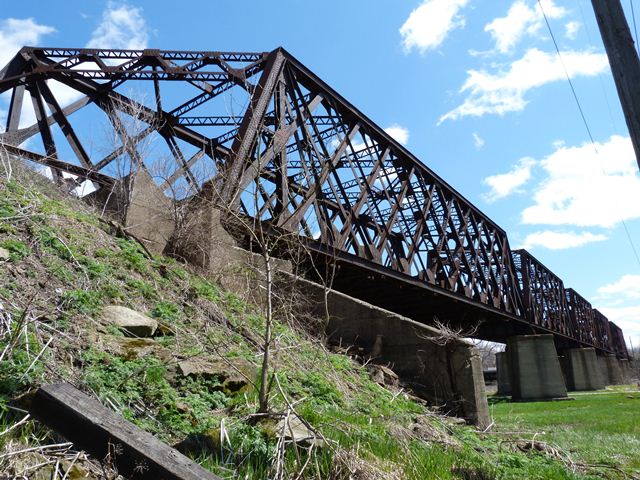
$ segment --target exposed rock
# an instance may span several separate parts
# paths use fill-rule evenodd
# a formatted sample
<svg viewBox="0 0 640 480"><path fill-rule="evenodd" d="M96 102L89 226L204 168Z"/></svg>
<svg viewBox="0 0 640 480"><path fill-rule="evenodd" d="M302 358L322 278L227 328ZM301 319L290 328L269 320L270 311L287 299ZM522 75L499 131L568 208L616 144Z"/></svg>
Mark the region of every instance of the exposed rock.
<svg viewBox="0 0 640 480"><path fill-rule="evenodd" d="M146 338L130 338L111 335L102 335L100 340L104 342L104 349L114 354L125 358L129 360L145 357L151 355L156 357L162 361L167 363L174 359L170 350L164 347L152 339Z"/></svg>
<svg viewBox="0 0 640 480"><path fill-rule="evenodd" d="M223 392L230 394L250 388L251 383L256 376L256 367L246 360L236 358L224 360L208 360L197 358L191 358L179 362L177 366L178 373L184 376L201 376L208 379L217 379L221 384Z"/></svg>
<svg viewBox="0 0 640 480"><path fill-rule="evenodd" d="M107 306L104 309L101 319L103 323L117 326L126 334L137 337L149 337L153 335L158 327L157 321L138 312L122 306Z"/></svg>
<svg viewBox="0 0 640 480"><path fill-rule="evenodd" d="M460 442L453 436L448 434L444 428L435 426L433 420L428 416L418 416L410 428L412 431L414 436L426 442L433 443L437 443L448 447L457 448L461 447Z"/></svg>
<svg viewBox="0 0 640 480"><path fill-rule="evenodd" d="M0 247L0 261L2 261L9 260L10 256L10 252L7 249Z"/></svg>
<svg viewBox="0 0 640 480"><path fill-rule="evenodd" d="M398 375L389 368L382 365L368 364L367 369L370 373L374 381L378 384L393 387L399 387L399 379Z"/></svg>
<svg viewBox="0 0 640 480"><path fill-rule="evenodd" d="M287 440L300 444L322 446L325 442L296 415L291 415L284 418L277 424L277 432L278 436Z"/></svg>
<svg viewBox="0 0 640 480"><path fill-rule="evenodd" d="M195 458L206 456L210 456L219 457L221 450L221 432L220 428L213 428L205 432L189 434L187 437L175 445L174 448L185 455Z"/></svg>

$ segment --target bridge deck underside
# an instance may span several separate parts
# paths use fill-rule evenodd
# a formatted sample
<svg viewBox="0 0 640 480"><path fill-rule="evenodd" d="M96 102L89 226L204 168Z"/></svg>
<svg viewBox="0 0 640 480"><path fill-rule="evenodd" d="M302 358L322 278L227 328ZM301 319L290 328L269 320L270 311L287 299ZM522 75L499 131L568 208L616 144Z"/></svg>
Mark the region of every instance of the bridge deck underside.
<svg viewBox="0 0 640 480"><path fill-rule="evenodd" d="M533 324L526 319L513 315L506 314L497 309L474 302L423 282L409 281L405 278L364 264L356 259L330 257L329 261L335 264L335 268L328 267L323 270L332 273L322 279L326 284L339 291L382 308L398 313L419 322L433 325L439 323L449 326L464 336L493 342L506 343L508 338L515 335L553 334L558 351L572 348L593 347L603 353L611 353L608 349L584 340L579 340L552 330L546 327ZM322 271L318 266L327 259L319 255L315 260L316 269Z"/></svg>

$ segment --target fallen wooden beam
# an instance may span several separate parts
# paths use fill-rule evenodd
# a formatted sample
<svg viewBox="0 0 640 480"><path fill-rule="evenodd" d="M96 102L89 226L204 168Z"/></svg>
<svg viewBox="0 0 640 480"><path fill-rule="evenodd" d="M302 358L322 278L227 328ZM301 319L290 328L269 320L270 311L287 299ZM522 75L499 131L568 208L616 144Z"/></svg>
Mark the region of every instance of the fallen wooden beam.
<svg viewBox="0 0 640 480"><path fill-rule="evenodd" d="M132 479L175 480L222 480L177 451L103 406L95 399L83 393L68 383L60 383L41 387L34 396L31 407L32 415L77 446L101 460L109 457L120 474Z"/></svg>

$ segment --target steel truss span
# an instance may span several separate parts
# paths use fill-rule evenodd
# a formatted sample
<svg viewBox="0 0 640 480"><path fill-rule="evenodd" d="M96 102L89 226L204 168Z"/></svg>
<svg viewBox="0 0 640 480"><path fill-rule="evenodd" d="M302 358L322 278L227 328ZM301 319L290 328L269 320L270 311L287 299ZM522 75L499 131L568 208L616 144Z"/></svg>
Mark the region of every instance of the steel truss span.
<svg viewBox="0 0 640 480"><path fill-rule="evenodd" d="M372 273L396 279L505 322L517 322L527 325L531 333L554 333L557 338L627 358L622 331L612 323L525 250L511 251L506 232L284 49L261 53L72 49L24 47L0 72L0 93L9 92L11 98L5 130L0 139L10 153L50 167L55 179L71 181L76 189L90 180L92 188L110 188L134 167L146 168L163 190L184 199L199 192L205 184L217 184L220 198L246 214L280 229L295 232L326 253ZM98 132L109 131L108 149L96 147Z"/></svg>

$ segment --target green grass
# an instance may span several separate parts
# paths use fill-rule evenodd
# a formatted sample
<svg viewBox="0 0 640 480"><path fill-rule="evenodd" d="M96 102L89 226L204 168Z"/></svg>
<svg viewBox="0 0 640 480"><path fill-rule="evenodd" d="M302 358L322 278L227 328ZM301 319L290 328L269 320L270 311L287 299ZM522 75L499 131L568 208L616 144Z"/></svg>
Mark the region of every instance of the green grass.
<svg viewBox="0 0 640 480"><path fill-rule="evenodd" d="M523 432L519 436L524 439L534 439L558 446L569 455L574 462L585 464L601 464L615 466L637 475L640 471L640 390L628 388L609 388L605 391L577 393L570 394L571 401L515 403L497 403L492 406L492 413L498 427L498 431Z"/></svg>
<svg viewBox="0 0 640 480"><path fill-rule="evenodd" d="M0 269L0 301L11 298L11 328L0 336L0 352L7 351L0 365L0 432L22 417L6 406L16 398L44 383L68 380L93 393L142 428L172 445L194 435L213 441L214 453L194 453L199 462L226 478L262 479L271 476L277 419L256 420L257 396L256 388L227 389L217 375L180 376L176 364L188 358L229 361L248 368L247 375L259 378L261 334L265 320L260 309L171 258L148 255L134 239L116 238L87 208L52 198L36 188L9 181L4 189L0 178L0 245L10 251L10 268ZM378 473L352 474L353 478L500 480L597 478L571 472L560 460L544 454L520 452L500 434L481 435L471 427L448 424L410 396L383 388L372 380L368 371L349 357L329 352L320 340L276 317L273 331L271 408L275 412L285 412L292 401L300 415L327 438L331 446L315 449L304 478L341 479L349 477L335 472L345 455ZM639 401L626 398L626 393L612 392L600 397L580 396L573 402L534 404L496 404L493 409L498 431L519 430L538 439L558 444L579 462L618 462L630 471L638 467ZM120 330L97 321L104 305L121 304L159 319L164 328L153 338L119 349ZM0 472L9 464L1 456L10 441L26 446L55 442L51 433L31 420L0 439ZM287 448L284 464L292 479L307 453ZM219 445L222 430L229 441ZM151 342L149 351L136 351ZM428 433L415 433L421 424Z"/></svg>

